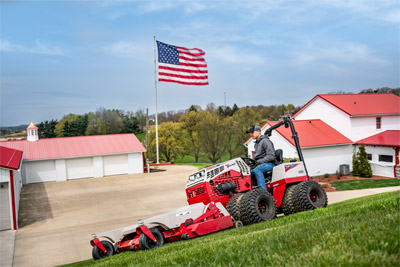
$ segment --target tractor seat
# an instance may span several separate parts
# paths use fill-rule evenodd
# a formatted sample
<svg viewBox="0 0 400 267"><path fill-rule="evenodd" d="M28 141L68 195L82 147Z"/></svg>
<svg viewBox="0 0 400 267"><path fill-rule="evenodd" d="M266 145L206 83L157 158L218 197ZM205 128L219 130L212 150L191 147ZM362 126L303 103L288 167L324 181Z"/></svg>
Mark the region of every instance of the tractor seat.
<svg viewBox="0 0 400 267"><path fill-rule="evenodd" d="M276 166L280 164L283 163L283 150L281 149L277 149L275 152L276 159L274 165L275 163L275 167ZM266 182L272 179L272 171L272 170L265 173L264 174L264 175Z"/></svg>

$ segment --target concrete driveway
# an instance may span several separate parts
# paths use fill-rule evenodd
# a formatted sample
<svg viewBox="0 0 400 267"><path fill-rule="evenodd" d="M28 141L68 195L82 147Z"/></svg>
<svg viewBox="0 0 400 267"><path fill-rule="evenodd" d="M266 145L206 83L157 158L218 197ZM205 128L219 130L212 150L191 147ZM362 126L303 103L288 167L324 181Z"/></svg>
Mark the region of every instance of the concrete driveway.
<svg viewBox="0 0 400 267"><path fill-rule="evenodd" d="M21 196L19 229L16 234L14 257L14 266L52 266L90 259L92 249L89 243L92 234L130 225L136 223L138 219L150 217L187 205L184 187L188 176L197 170L197 167L185 166L162 166L166 171L147 174L127 175L49 183L24 185Z"/></svg>

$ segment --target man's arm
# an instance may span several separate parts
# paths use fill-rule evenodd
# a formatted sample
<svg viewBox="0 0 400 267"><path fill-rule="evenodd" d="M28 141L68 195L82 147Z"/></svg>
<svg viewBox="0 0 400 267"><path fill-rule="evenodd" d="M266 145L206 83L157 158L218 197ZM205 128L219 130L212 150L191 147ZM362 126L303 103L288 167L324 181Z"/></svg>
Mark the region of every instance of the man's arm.
<svg viewBox="0 0 400 267"><path fill-rule="evenodd" d="M260 164L268 162L274 162L275 160L275 150L272 142L268 139L264 139L261 145L265 152L266 150L266 155L264 158L257 160L257 163Z"/></svg>

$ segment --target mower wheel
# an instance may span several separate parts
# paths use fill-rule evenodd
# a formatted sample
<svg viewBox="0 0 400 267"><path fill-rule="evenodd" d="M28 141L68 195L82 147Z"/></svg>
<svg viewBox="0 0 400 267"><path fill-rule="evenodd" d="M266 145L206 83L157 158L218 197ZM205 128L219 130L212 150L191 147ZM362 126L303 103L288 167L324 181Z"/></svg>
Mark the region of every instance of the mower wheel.
<svg viewBox="0 0 400 267"><path fill-rule="evenodd" d="M101 241L102 244L106 250L106 252L104 252L99 248L96 246L93 247L92 252L92 256L94 260L96 260L106 258L112 256L114 253L115 252L113 244L111 242L107 241L103 240L105 241Z"/></svg>
<svg viewBox="0 0 400 267"><path fill-rule="evenodd" d="M254 189L244 194L243 198L241 201L240 210L241 220L245 225L249 225L255 223L257 223L274 219L276 216L277 209L275 201L271 194L266 191L262 189Z"/></svg>
<svg viewBox="0 0 400 267"><path fill-rule="evenodd" d="M151 228L150 231L156 239L156 241L155 242L148 237L148 236L143 233L140 235L139 240L139 246L141 250L145 250L152 249L156 247L162 246L164 243L164 235L156 228Z"/></svg>
<svg viewBox="0 0 400 267"><path fill-rule="evenodd" d="M227 210L234 220L235 221L240 221L240 208L239 210L240 203L243 197L243 194L237 194L231 198L228 202L226 206L226 208Z"/></svg>
<svg viewBox="0 0 400 267"><path fill-rule="evenodd" d="M297 185L294 194L296 210L299 212L301 211L312 210L318 208L323 208L327 206L328 202L327 196L325 191L320 184L314 181L304 181Z"/></svg>
<svg viewBox="0 0 400 267"><path fill-rule="evenodd" d="M290 185L286 190L282 203L282 210L285 215L288 215L293 214L297 212L295 202L295 192L297 184L295 185Z"/></svg>

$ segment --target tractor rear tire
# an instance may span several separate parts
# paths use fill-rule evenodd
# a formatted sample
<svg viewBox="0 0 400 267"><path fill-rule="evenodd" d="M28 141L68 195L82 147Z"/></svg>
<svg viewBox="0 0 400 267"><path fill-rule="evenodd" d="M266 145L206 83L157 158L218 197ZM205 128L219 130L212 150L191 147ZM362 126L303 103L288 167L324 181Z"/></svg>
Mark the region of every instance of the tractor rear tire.
<svg viewBox="0 0 400 267"><path fill-rule="evenodd" d="M271 194L266 191L262 189L254 189L244 194L243 198L240 202L240 213L241 221L246 225L257 223L274 219L276 216L277 210L276 203L274 199Z"/></svg>
<svg viewBox="0 0 400 267"><path fill-rule="evenodd" d="M327 206L328 202L327 196L325 191L320 184L314 181L304 181L296 186L294 194L295 204L297 212L311 210L319 208L323 208Z"/></svg>
<svg viewBox="0 0 400 267"><path fill-rule="evenodd" d="M231 198L228 202L226 206L226 208L227 210L234 220L235 221L239 221L241 220L240 213L240 203L243 198L243 195L245 194L237 194Z"/></svg>
<svg viewBox="0 0 400 267"><path fill-rule="evenodd" d="M152 249L156 247L162 246L164 243L164 235L156 228L151 228L150 231L156 239L156 241L155 242L148 237L148 236L143 233L140 235L139 240L139 246L141 250L147 250Z"/></svg>
<svg viewBox="0 0 400 267"><path fill-rule="evenodd" d="M295 202L295 191L297 187L296 187L298 184L294 185L290 185L286 190L282 203L282 210L283 212L286 216L289 215L293 214L297 212Z"/></svg>
<svg viewBox="0 0 400 267"><path fill-rule="evenodd" d="M99 248L96 246L93 247L92 252L92 256L94 260L96 260L106 258L112 256L115 252L115 250L113 245L111 242L104 240L100 242L102 243L102 244L106 250L106 252L104 252Z"/></svg>

